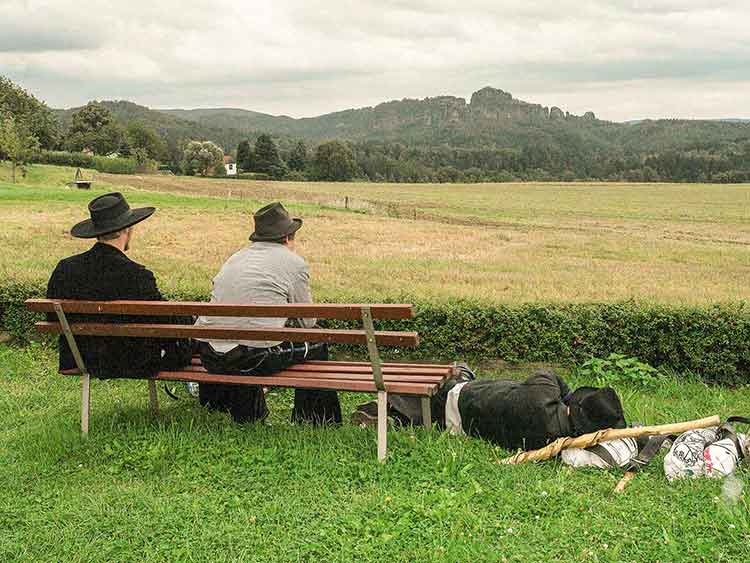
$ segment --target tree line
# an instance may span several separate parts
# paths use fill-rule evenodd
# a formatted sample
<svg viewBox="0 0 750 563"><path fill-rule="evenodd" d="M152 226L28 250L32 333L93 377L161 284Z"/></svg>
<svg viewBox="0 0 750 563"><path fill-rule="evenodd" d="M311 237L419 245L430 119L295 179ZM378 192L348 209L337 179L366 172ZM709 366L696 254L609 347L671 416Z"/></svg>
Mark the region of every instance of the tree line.
<svg viewBox="0 0 750 563"><path fill-rule="evenodd" d="M440 147L433 148L411 147L399 143L330 141L321 143L312 151L300 140L288 151L280 151L269 134L261 134L252 146L249 140L241 141L236 150L238 166L241 170L265 174L272 179L344 181L353 179L376 182L443 183L505 182L512 181L574 181L579 180L637 182L657 182L661 181L729 183L750 182L750 140L724 148L698 147L682 151L670 150L655 154L643 154L613 150L591 151L565 151L553 146L532 145L517 149L496 149Z"/></svg>
<svg viewBox="0 0 750 563"><path fill-rule="evenodd" d="M249 140L240 141L236 151L236 158L239 169L248 172L265 174L272 179L345 181L354 178L358 171L352 150L347 143L336 140L320 143L311 152L303 140L298 140L287 150L280 150L275 140L267 132L259 135L252 145Z"/></svg>

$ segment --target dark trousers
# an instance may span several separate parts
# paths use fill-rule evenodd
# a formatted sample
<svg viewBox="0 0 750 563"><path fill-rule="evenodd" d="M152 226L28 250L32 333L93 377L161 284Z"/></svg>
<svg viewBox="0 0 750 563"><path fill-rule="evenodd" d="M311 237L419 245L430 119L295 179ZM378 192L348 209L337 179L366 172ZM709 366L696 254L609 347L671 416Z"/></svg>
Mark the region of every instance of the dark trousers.
<svg viewBox="0 0 750 563"><path fill-rule="evenodd" d="M290 366L308 360L328 360L328 346L324 343L306 344L295 344L286 342L271 348L252 348L245 346L238 346L226 353L217 352L207 343L202 342L200 346L200 354L203 365L210 373L240 375L269 376ZM199 402L213 410L229 412L234 420L239 423L261 420L268 415L264 392L260 386L200 383L199 388ZM336 391L296 389L292 417L293 422L310 422L315 424L340 423L342 419L339 400Z"/></svg>
<svg viewBox="0 0 750 563"><path fill-rule="evenodd" d="M475 380L476 376L473 371L463 364L458 364L459 373L446 380L430 399L432 421L438 428L445 429L445 410L448 394L455 385ZM411 396L388 393L388 416L393 418L398 424L419 426L423 424L420 398ZM360 409L365 405L359 405Z"/></svg>

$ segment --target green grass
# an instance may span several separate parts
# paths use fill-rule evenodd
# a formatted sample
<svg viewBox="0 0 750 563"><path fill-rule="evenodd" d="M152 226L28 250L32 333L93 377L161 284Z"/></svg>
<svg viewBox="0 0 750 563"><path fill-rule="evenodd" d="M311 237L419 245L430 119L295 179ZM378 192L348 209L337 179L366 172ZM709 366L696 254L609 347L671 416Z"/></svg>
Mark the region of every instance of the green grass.
<svg viewBox="0 0 750 563"><path fill-rule="evenodd" d="M750 556L750 507L747 468L737 474L746 491L737 502L725 497L720 481L665 482L659 459L634 480L624 495L614 495L618 471L572 470L555 462L513 467L495 464L507 453L485 442L410 429L390 432L390 459L384 467L376 462L374 431L351 427L316 429L289 424L292 392L282 390L271 395L269 424L234 426L225 415L209 413L190 400L171 401L162 393L162 417L149 417L145 381L95 381L92 385L92 432L86 441L79 436L79 383L56 374L56 352L39 344L21 348L0 346L0 561L747 561ZM252 210L272 199L281 199L306 221L297 244L310 263L317 297L392 295L407 291L420 298L466 296L503 302L635 299L672 303L708 303L745 298L750 243L749 186L525 184L521 185L415 186L364 184L293 184L183 178L97 175L92 191L65 188L75 172L71 167L34 166L18 186L2 181L8 167L0 163L0 275L2 279L43 283L59 258L84 250L90 243L69 238L69 226L86 216L85 204L94 196L118 188L135 205L157 205L159 212L138 228L131 255L155 270L161 288L207 290L221 262L248 239ZM665 377L650 389L619 388L630 421L665 423L711 415L747 414L750 387L709 387L689 377ZM524 370L486 368L481 377L523 376ZM367 396L347 394L342 397L346 414ZM566 373L571 384L593 383ZM346 195L356 212L341 209Z"/></svg>
<svg viewBox="0 0 750 563"><path fill-rule="evenodd" d="M191 400L172 401L160 393L163 411L158 421L148 416L145 381L93 381L91 431L86 441L78 433L79 381L57 376L55 352L37 344L23 349L0 346L0 530L0 561L647 561L746 561L750 552L750 507L747 469L737 474L746 491L738 502L723 497L721 481L665 482L659 459L634 480L622 496L612 493L620 474L616 471L572 470L556 462L510 467L494 463L507 453L479 440L406 429L390 433L390 457L386 465L376 463L374 431L348 426L318 429L290 425L291 392L276 392L270 399L270 425L234 426L225 415L207 413ZM645 391L620 390L629 419L650 423L669 422L712 414L746 413L750 398L750 388L727 389L667 379L657 387ZM345 395L343 408L348 412L365 395ZM508 375L495 370L481 376Z"/></svg>

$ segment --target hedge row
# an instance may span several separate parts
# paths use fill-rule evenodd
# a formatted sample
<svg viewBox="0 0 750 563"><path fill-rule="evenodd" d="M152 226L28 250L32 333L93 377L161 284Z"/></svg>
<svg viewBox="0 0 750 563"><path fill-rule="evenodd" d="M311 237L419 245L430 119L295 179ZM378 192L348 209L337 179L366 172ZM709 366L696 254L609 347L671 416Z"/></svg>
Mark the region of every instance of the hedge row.
<svg viewBox="0 0 750 563"><path fill-rule="evenodd" d="M90 155L83 153L59 151L41 151L34 157L34 162L38 163L94 169L101 172L116 174L133 174L137 172L141 172L135 159L118 157L107 157ZM151 167L155 169L155 163Z"/></svg>
<svg viewBox="0 0 750 563"><path fill-rule="evenodd" d="M492 305L466 300L416 302L416 317L408 321L392 321L380 323L379 328L393 330L417 330L421 336L419 357L433 359L503 360L511 362L546 362L578 364L592 357L604 357L613 352L636 357L652 365L666 367L680 373L689 372L698 374L708 381L727 383L750 382L750 307L744 302L703 307L663 306L632 302L577 304L546 304ZM32 331L33 316L23 309L23 300L44 294L41 286L7 283L0 286L0 326L17 336L28 337ZM209 295L199 292L180 292L166 296L173 300L205 300ZM387 301L404 302L404 295ZM385 301L382 295L377 301Z"/></svg>

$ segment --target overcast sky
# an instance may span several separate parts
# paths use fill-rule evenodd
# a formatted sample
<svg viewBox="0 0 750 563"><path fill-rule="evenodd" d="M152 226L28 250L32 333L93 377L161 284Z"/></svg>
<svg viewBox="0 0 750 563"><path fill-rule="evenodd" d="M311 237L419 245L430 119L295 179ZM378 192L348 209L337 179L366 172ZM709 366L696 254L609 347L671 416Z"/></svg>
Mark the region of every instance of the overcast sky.
<svg viewBox="0 0 750 563"><path fill-rule="evenodd" d="M487 84L511 92L515 97L549 106L556 105L579 115L590 109L603 119L620 120L651 117L715 118L722 117L750 117L750 0L367 0L357 1L329 0L126 0L0 0L0 74L5 74L54 107L80 106L90 99L126 99L155 108L234 107L301 117L407 97L416 98L446 94L466 97Z"/></svg>

